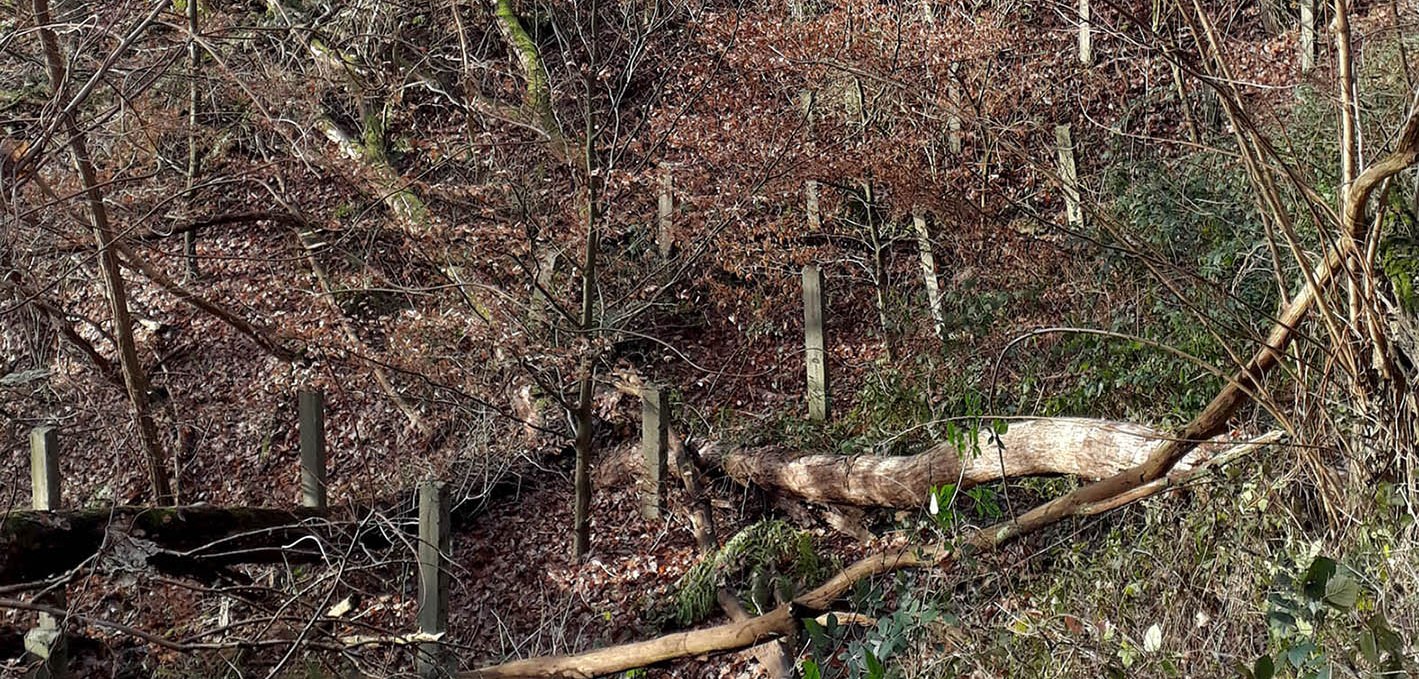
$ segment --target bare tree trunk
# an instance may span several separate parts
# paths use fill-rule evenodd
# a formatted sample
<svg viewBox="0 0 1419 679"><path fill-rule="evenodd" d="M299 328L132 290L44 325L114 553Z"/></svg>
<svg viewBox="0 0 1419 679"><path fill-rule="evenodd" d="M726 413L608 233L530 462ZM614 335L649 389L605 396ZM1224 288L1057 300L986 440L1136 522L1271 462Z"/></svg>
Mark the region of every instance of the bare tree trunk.
<svg viewBox="0 0 1419 679"><path fill-rule="evenodd" d="M592 449L592 424L595 371L593 325L598 242L597 231L598 210L597 203L596 178L592 170L594 147L591 132L589 128L586 140L587 197L587 230L581 275L582 293L580 328L586 342L585 353L581 362L579 393L575 412L576 432L575 446L576 450L574 504L574 534L573 557L579 559L589 551L589 512L592 492L589 468Z"/></svg>
<svg viewBox="0 0 1419 679"><path fill-rule="evenodd" d="M117 237L111 227L94 165L87 147L86 136L70 112L60 111L61 123L68 140L75 167L83 183L90 221L98 251L102 278L114 322L114 338L118 348L120 368L133 409L139 438L144 450L152 494L156 503L167 504L173 500L171 488L164 465L166 457L157 429L149 408L147 378L137 354L125 286L113 245ZM48 0L33 0L33 10L44 52L52 88L56 92L61 92L67 76L57 37L50 27L51 20Z"/></svg>
<svg viewBox="0 0 1419 679"><path fill-rule="evenodd" d="M197 81L200 71L200 55L197 37L199 31L198 14L198 0L186 0L188 30L192 34L189 38L188 51L190 69L189 76L188 105L188 153L186 173L186 194L189 207L194 201L194 192L200 159L197 140L197 133L199 98ZM200 274L196 253L196 230L190 230L185 232L183 237L187 278L191 280L196 279Z"/></svg>
<svg viewBox="0 0 1419 679"><path fill-rule="evenodd" d="M1191 105L1189 101L1187 88L1183 79L1181 69L1177 64L1172 64L1170 69L1178 101L1179 107L1183 115L1184 123L1192 143L1200 145L1202 141L1201 131L1197 120L1193 114Z"/></svg>
<svg viewBox="0 0 1419 679"><path fill-rule="evenodd" d="M588 355L582 361L578 400L575 415L575 435L574 520L573 530L574 538L572 554L574 559L581 559L589 550L589 514L592 490L589 470L590 458L592 451L592 401L594 377L594 363Z"/></svg>
<svg viewBox="0 0 1419 679"><path fill-rule="evenodd" d="M1348 13L1348 0L1334 0L1335 14L1334 26L1336 44L1337 76L1340 97L1341 167L1341 199L1342 205L1356 177L1360 156L1357 105L1356 101L1355 80ZM1358 266L1363 248L1360 235L1356 234L1356 247L1351 253L1348 264L1352 270L1347 280L1348 319L1351 330L1358 335L1360 319L1360 286Z"/></svg>
<svg viewBox="0 0 1419 679"><path fill-rule="evenodd" d="M871 180L863 182L862 191L865 216L868 229L869 243L872 253L872 276L874 287L875 306L879 317L879 324L886 356L889 361L894 357L893 337L887 307L887 289L888 285L886 265L884 255L887 245L883 240L883 236L875 218L875 194Z"/></svg>

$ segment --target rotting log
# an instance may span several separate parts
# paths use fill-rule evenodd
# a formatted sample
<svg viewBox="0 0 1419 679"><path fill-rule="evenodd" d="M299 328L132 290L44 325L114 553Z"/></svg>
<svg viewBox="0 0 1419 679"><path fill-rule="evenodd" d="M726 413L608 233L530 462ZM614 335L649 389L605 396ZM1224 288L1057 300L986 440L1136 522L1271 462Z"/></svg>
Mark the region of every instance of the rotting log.
<svg viewBox="0 0 1419 679"><path fill-rule="evenodd" d="M976 446L964 452L949 443L941 443L915 455L898 456L815 454L802 455L791 451L756 448L739 448L718 452L708 449L701 454L706 458L715 458L728 475L736 480L818 503L876 507L917 508L927 503L932 488L954 483L961 489L1004 479L1039 476L1066 475L1089 480L1103 479L1144 462L1169 439L1165 433L1140 425L1089 418L1025 419L1011 423L1003 434L984 426L976 435ZM1181 461L1186 470L1200 455Z"/></svg>
<svg viewBox="0 0 1419 679"><path fill-rule="evenodd" d="M111 506L61 511L12 511L0 514L0 585L30 582L61 575L94 559L90 566L99 570L148 568L173 575L202 579L237 564L308 563L325 560L330 545L347 545L356 540L366 550L383 550L405 545L406 541L393 539L396 532L415 533L417 512L412 493L406 491L390 498L363 505L332 507L324 511L308 508L222 507L207 505L172 507ZM451 521L454 528L470 524L493 499L517 492L527 480L520 474L508 473L493 482L478 497L465 499L452 510Z"/></svg>
<svg viewBox="0 0 1419 679"><path fill-rule="evenodd" d="M0 532L0 583L7 584L37 580L63 573L102 553L114 567L131 568L151 567L164 572L188 573L195 567L214 569L237 563L268 563L288 560L301 561L304 550L296 542L315 535L331 537L330 521L316 521L318 513L300 509L224 508L210 506L156 507L115 506L66 511L13 511L3 516Z"/></svg>

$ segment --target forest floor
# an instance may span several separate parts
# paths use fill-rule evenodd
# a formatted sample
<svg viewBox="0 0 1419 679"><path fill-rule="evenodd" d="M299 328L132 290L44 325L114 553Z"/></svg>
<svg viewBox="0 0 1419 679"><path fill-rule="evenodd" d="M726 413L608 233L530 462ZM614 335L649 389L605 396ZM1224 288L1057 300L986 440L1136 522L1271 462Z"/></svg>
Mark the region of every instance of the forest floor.
<svg viewBox="0 0 1419 679"><path fill-rule="evenodd" d="M530 478L526 490L498 501L477 518L477 525L455 537L450 629L453 642L468 650L459 652L460 666L469 669L514 657L573 652L649 638L679 627L672 618L678 580L700 560L687 517L685 492L672 487L661 520L649 521L641 516L639 495L627 463L637 458L640 451L623 446L609 450L593 473L598 483L592 506L592 550L581 564L570 559L571 475L549 469ZM702 677L756 676L752 650L713 659L691 659L658 669L649 676ZM808 527L815 549L845 563L899 541L889 536L861 543L824 526ZM763 515L760 500L743 493L716 503L715 517L722 542ZM708 622L724 621L717 609Z"/></svg>

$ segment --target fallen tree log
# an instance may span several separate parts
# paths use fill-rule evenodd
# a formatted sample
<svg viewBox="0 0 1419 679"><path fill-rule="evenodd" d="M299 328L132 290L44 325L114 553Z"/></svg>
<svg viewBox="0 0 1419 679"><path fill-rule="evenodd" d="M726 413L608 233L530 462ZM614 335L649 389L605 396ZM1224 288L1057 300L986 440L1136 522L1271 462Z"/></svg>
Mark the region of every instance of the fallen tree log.
<svg viewBox="0 0 1419 679"><path fill-rule="evenodd" d="M47 578L73 569L97 555L115 569L152 567L160 571L187 574L194 568L215 569L239 563L268 563L284 561L308 561L320 555L312 541L304 549L300 543L313 537L327 542L337 538L336 533L348 533L346 524L331 523L314 510L243 507L231 508L207 506L167 507L114 506L70 511L13 511L4 515L0 535L0 583L9 584Z"/></svg>
<svg viewBox="0 0 1419 679"><path fill-rule="evenodd" d="M359 526L357 517L385 516L394 519L412 519L412 505L393 500L362 507L347 507L324 514L304 509L199 506L164 508L122 506L57 512L14 511L0 525L0 584L32 581L64 573L104 550L121 550L121 558L108 554L108 562L121 561L129 568L148 566L167 573L189 576L233 565L317 561L324 555L319 546L358 540L368 550L389 548L387 532L377 525ZM913 456L891 457L820 455L792 456L777 450L732 449L716 460L733 478L818 503L907 508L923 506L932 487L952 483L965 487L1006 478L1062 473L1094 480L1138 464L1165 441L1161 433L1139 425L1087 419L1044 419L1019 422L999 436L1000 449L990 432L980 433L980 454L966 459L946 443ZM501 485L514 486L520 481L512 475Z"/></svg>
<svg viewBox="0 0 1419 679"><path fill-rule="evenodd" d="M795 631L798 621L794 611L823 609L857 581L875 574L928 565L950 565L956 549L993 550L1021 536L1052 525L1071 516L1089 516L1134 502L1174 486L1174 476L1195 473L1174 470L1198 446L1225 431L1229 420L1255 395L1264 378L1276 368L1295 337L1299 326L1334 279L1345 258L1353 254L1370 196L1383 181L1419 162L1419 93L1417 89L1394 151L1362 172L1342 200L1341 224L1345 232L1306 276L1306 285L1293 296L1261 346L1208 404L1172 437L1157 445L1143 462L1037 506L1023 514L976 531L955 546L943 543L871 556L848 567L823 585L766 615L749 620L571 656L553 656L516 661L458 674L467 679L492 679L506 677L591 677L695 655L739 649Z"/></svg>
<svg viewBox="0 0 1419 679"><path fill-rule="evenodd" d="M952 444L942 443L915 455L893 456L817 454L801 455L789 451L740 448L719 452L707 449L702 455L715 458L727 474L739 482L787 493L801 499L819 503L876 507L913 508L925 505L933 488L955 483L961 490L983 483L1023 477L1065 475L1091 480L1106 478L1144 462L1169 439L1166 434L1142 425L1075 417L1013 421L1001 435L986 427L977 432L975 450L962 451ZM1203 458L1204 450L1181 461L1183 470Z"/></svg>
<svg viewBox="0 0 1419 679"><path fill-rule="evenodd" d="M67 573L93 559L98 570L149 569L184 577L202 576L238 564L303 563L320 562L346 552L330 546L356 543L365 550L386 550L405 543L395 535L415 532L417 509L413 492L405 492L380 501L319 510L304 508L228 507L201 505L174 507L112 506L60 511L14 510L0 514L0 586L37 581ZM518 491L527 480L519 473L506 473L491 482L479 495L459 503L450 516L454 527L470 524L491 500Z"/></svg>
<svg viewBox="0 0 1419 679"><path fill-rule="evenodd" d="M1025 517L975 531L963 542L907 547L868 557L855 562L818 587L763 615L704 629L682 632L645 641L598 649L575 655L549 656L519 660L456 674L459 679L559 678L582 679L645 667L671 660L742 649L795 634L803 619L830 612L832 605L860 581L870 577L906 569L930 567L949 568L960 550L982 551L996 548L1013 538L1070 516L1094 516L1176 487L1221 464L1228 463L1282 439L1282 432L1271 432L1217 455L1212 462L1174 472L1098 502L1073 502L1063 511L1051 514L1047 521L1021 524ZM1105 487L1110 480L1093 483L1085 489ZM1061 499L1089 495L1077 492ZM1002 530L1011 524L1020 524L1013 530Z"/></svg>
<svg viewBox="0 0 1419 679"><path fill-rule="evenodd" d="M1138 424L1091 418L1010 418L1007 430L998 434L990 425L978 428L972 450L962 451L952 443L940 443L918 454L897 456L814 454L777 446L726 446L713 442L702 444L696 457L706 465L720 469L733 480L820 504L907 509L925 506L932 488L954 483L962 490L984 483L1036 476L1074 476L1087 481L1099 480L1141 464L1170 439L1166 433ZM614 373L615 390L639 399L645 380L635 370L622 368ZM1183 471L1199 463L1222 444L1214 440L1178 462ZM683 446L677 433L671 431L672 447Z"/></svg>

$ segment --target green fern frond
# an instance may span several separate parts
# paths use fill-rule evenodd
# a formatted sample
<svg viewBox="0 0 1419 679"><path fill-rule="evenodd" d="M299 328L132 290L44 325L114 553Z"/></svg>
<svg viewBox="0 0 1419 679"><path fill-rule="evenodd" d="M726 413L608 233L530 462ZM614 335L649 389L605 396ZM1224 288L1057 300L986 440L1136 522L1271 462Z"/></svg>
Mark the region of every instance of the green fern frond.
<svg viewBox="0 0 1419 679"><path fill-rule="evenodd" d="M808 536L780 520L766 519L746 527L730 539L714 554L698 563L683 575L676 583L676 619L682 625L690 625L707 617L715 604L717 589L731 576L776 564L789 556L801 558Z"/></svg>

